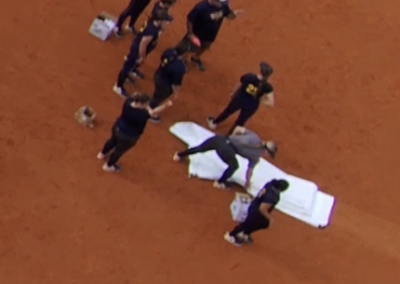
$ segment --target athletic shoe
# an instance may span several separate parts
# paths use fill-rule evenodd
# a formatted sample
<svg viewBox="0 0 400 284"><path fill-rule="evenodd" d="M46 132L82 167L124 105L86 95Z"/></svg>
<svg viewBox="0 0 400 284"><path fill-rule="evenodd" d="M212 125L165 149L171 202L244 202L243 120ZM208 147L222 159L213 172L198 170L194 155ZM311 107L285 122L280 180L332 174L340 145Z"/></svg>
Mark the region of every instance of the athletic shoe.
<svg viewBox="0 0 400 284"><path fill-rule="evenodd" d="M157 116L158 117L152 117L148 120L152 123L157 124L161 122L161 117Z"/></svg>
<svg viewBox="0 0 400 284"><path fill-rule="evenodd" d="M231 236L229 232L226 232L225 236L224 234L224 239L228 242L233 245L238 246L238 247L243 245L243 240L242 242L239 238L232 236Z"/></svg>
<svg viewBox="0 0 400 284"><path fill-rule="evenodd" d="M119 87L116 85L114 85L113 90L114 92L120 96L125 99L130 97L130 94L126 91L124 87Z"/></svg>
<svg viewBox="0 0 400 284"><path fill-rule="evenodd" d="M122 168L117 164L111 165L113 166L109 166L107 165L109 164L105 163L102 168L104 171L109 172L113 172L117 173L121 172Z"/></svg>
<svg viewBox="0 0 400 284"><path fill-rule="evenodd" d="M226 188L226 184L224 183L219 183L218 181L214 181L213 185L215 188L224 189Z"/></svg>
<svg viewBox="0 0 400 284"><path fill-rule="evenodd" d="M214 118L212 117L208 117L207 120L208 127L212 130L215 130L217 128L217 124L214 123Z"/></svg>
<svg viewBox="0 0 400 284"><path fill-rule="evenodd" d="M120 28L115 28L114 33L117 38L122 39L124 36L123 30Z"/></svg>
<svg viewBox="0 0 400 284"><path fill-rule="evenodd" d="M101 160L105 159L106 155L105 155L101 152L100 151L97 155L97 159Z"/></svg>
<svg viewBox="0 0 400 284"><path fill-rule="evenodd" d="M245 234L242 232L238 234L237 237L241 239L244 242L248 244L253 244L254 242L253 237L252 239L251 235Z"/></svg>
<svg viewBox="0 0 400 284"><path fill-rule="evenodd" d="M125 29L131 33L132 33L133 36L137 36L138 33L135 28L128 25L124 27L126 28Z"/></svg>
<svg viewBox="0 0 400 284"><path fill-rule="evenodd" d="M191 58L191 62L195 64L199 70L203 72L207 70L206 69L204 63L199 59L192 57Z"/></svg>
<svg viewBox="0 0 400 284"><path fill-rule="evenodd" d="M177 162L181 161L181 158L178 154L178 152L176 152L173 157L173 161Z"/></svg>
<svg viewBox="0 0 400 284"><path fill-rule="evenodd" d="M145 79L145 75L140 71L138 70L134 70L136 71L131 72L132 75L137 78L141 79Z"/></svg>

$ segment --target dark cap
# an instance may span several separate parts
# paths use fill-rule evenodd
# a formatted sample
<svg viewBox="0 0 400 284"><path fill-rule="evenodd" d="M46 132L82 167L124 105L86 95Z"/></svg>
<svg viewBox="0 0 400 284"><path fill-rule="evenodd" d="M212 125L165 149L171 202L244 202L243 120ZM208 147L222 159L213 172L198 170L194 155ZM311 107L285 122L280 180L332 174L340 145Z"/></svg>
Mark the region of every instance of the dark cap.
<svg viewBox="0 0 400 284"><path fill-rule="evenodd" d="M283 191L287 190L289 187L289 182L287 180L281 179L274 179L267 183L268 186L272 187L277 190L282 192Z"/></svg>
<svg viewBox="0 0 400 284"><path fill-rule="evenodd" d="M156 21L169 21L169 22L173 21L173 17L169 14L167 10L163 9L157 9L152 13L151 18L151 20Z"/></svg>
<svg viewBox="0 0 400 284"><path fill-rule="evenodd" d="M267 63L263 61L263 62L260 63L260 73L261 73L263 77L269 77L273 72L273 68Z"/></svg>

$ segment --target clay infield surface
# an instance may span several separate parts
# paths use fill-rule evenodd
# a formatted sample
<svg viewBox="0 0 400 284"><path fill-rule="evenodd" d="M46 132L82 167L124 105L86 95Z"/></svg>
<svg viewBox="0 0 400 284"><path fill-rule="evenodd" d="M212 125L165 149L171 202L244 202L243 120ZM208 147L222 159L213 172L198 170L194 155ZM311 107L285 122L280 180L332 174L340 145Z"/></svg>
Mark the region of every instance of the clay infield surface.
<svg viewBox="0 0 400 284"><path fill-rule="evenodd" d="M111 91L131 39L102 43L86 32L95 15L104 10L116 14L125 6L127 1L3 0L0 8L0 128L0 283L9 284L86 283L135 283L154 284L177 283L242 284L247 283L306 284L398 283L400 250L399 189L400 100L398 75L400 71L399 46L400 5L396 0L379 1L331 0L315 1L262 1L234 0L231 7L245 9L245 14L235 22L226 22L217 43L204 59L209 69L204 75L194 69L188 74L179 101L166 113L162 124L149 126L138 146L123 158L124 172L120 175L104 173L95 157L120 110L122 100ZM249 71L257 71L259 60L268 60L276 69L272 81L276 90L276 108L263 108L250 122L249 127L278 142L281 149L275 164L290 173L315 181L325 191L337 197L337 204L332 225L322 232L276 212L274 225L270 230L255 235L256 244L243 248L233 247L223 241L222 234L233 226L228 207L233 197L233 192L221 192L212 188L209 182L187 179L187 167L171 162L171 155L184 146L167 132L168 127L177 121L188 120L203 124L206 116L218 112L227 102L229 93L240 75ZM142 70L151 78L162 50L175 44L183 35L185 16L193 1L181 1L173 10L175 21L161 38L159 47L146 63ZM84 129L75 122L73 115L80 105L91 105L99 113L99 126L93 130ZM152 84L149 79L139 83L139 88L151 92ZM229 122L220 131L227 131Z"/></svg>

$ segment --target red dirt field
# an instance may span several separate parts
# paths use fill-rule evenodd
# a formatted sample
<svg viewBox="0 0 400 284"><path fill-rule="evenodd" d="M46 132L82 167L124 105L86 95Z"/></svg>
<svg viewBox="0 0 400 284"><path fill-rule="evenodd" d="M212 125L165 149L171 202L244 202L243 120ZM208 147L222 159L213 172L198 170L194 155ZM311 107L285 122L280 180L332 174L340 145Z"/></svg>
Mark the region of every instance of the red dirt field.
<svg viewBox="0 0 400 284"><path fill-rule="evenodd" d="M120 110L122 100L111 91L131 39L101 42L88 34L89 25L98 12L105 10L115 14L125 7L127 1L4 0L0 5L0 94L1 98L0 173L0 284L90 283L199 284L246 283L306 284L399 283L400 236L399 203L400 132L398 125L400 118L399 2L394 0L380 1L331 0L313 1L260 1L234 0L231 7L245 9L245 14L235 22L226 22L217 43L205 58L209 70L203 74L195 69L188 74L179 100L165 115L162 125L150 125L138 145L122 159L124 171L121 175L104 173L95 157ZM209 182L187 179L187 166L171 163L173 151L184 148L183 144L169 134L168 127L177 121L190 120L204 124L205 116L218 112L228 102L228 94L242 73L257 71L259 60L267 60L275 67L274 82L278 105L272 109L263 108L250 122L249 127L278 142L281 148L275 164L289 172L315 181L327 192L337 197L337 204L331 227L323 231L314 229L278 212L271 230L255 234L256 245L236 249L222 240L223 233L233 226L228 207L233 197L232 192L218 192ZM162 50L175 44L184 34L185 15L195 1L181 1L172 11L176 20L162 36L159 48L150 57L143 70L151 78ZM74 112L84 103L94 107L99 115L99 126L92 131L81 127L74 120ZM152 82L148 79L139 83L142 90L152 92ZM227 123L220 131L226 131L231 124Z"/></svg>

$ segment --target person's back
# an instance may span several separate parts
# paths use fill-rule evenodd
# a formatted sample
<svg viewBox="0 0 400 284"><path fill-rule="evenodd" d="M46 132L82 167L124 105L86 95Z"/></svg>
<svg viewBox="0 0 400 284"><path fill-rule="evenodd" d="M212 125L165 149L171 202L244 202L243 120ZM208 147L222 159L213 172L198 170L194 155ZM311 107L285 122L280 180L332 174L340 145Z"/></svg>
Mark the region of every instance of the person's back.
<svg viewBox="0 0 400 284"><path fill-rule="evenodd" d="M138 136L142 134L146 126L147 122L150 117L150 115L147 109L137 108L131 107L132 99L127 99L123 106L122 112L117 121L117 125L121 131L123 133L130 136Z"/></svg>
<svg viewBox="0 0 400 284"><path fill-rule="evenodd" d="M246 129L243 134L237 135L233 135L229 136L229 142L234 146L237 151L237 154L249 160L249 163L254 167L259 161L261 157L265 150L263 146L263 141L257 134L252 131Z"/></svg>

